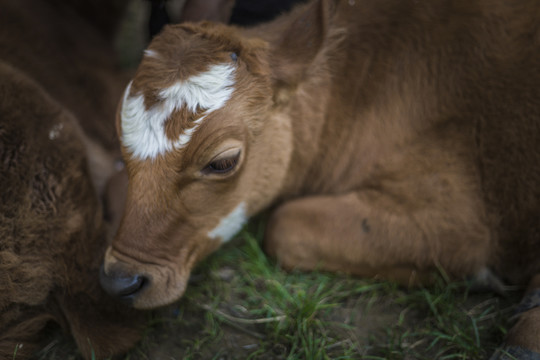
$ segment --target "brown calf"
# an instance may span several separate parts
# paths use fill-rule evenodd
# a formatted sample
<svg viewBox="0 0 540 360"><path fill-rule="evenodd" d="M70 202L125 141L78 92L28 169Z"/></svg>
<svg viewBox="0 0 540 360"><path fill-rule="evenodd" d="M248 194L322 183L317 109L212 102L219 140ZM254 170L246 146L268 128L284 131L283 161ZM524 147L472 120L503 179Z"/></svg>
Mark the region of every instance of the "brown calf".
<svg viewBox="0 0 540 360"><path fill-rule="evenodd" d="M140 338L140 329L144 321L140 314L117 304L100 288L98 277L100 263L107 243L107 225L103 219L102 205L99 197L109 176L114 172L114 153L119 152L112 119L126 79L115 66L112 44L113 26L120 18L125 1L77 1L64 2L36 0L13 1L0 0L0 25L0 359L26 359L48 338L52 323L60 324L65 331L73 336L84 358L103 358L128 349Z"/></svg>
<svg viewBox="0 0 540 360"><path fill-rule="evenodd" d="M109 293L130 301L137 308L151 308L169 303L182 296L191 270L196 262L231 238L253 214L274 205L265 240L266 250L286 268L321 269L388 278L407 284L425 280L438 266L454 277L494 274L507 282L523 284L540 271L540 96L540 4L536 1L344 1L319 0L301 7L269 24L247 30L207 23L170 26L152 42L121 103L116 122L129 175L128 197L120 228L105 257L101 283ZM524 345L539 352L540 337Z"/></svg>

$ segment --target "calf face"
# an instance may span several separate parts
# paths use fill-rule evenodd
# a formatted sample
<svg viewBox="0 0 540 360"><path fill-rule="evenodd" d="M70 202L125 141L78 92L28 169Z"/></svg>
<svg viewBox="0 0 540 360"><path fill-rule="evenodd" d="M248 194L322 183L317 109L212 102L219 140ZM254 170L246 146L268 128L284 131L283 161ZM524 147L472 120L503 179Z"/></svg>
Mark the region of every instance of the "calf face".
<svg viewBox="0 0 540 360"><path fill-rule="evenodd" d="M262 120L270 115L271 86L264 56L266 49L263 43L243 39L233 30L224 26L203 24L169 27L152 42L133 80L126 90L118 112L117 123L129 176L129 187L124 216L113 244L107 251L101 278L102 284L109 293L130 301L135 307L146 308L171 303L183 294L191 270L194 264L240 230L249 216L263 207L275 196L284 178L291 146L287 119L277 120L271 128Z"/></svg>

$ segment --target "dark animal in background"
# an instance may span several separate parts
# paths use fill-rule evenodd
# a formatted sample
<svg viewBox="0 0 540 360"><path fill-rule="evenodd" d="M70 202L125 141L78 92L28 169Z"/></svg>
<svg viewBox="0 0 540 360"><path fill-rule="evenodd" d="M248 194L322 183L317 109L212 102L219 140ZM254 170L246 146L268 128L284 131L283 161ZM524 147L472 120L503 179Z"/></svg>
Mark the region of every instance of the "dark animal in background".
<svg viewBox="0 0 540 360"><path fill-rule="evenodd" d="M107 243L108 223L104 220L103 199L109 178L115 174L114 162L119 152L113 122L116 103L126 82L125 77L115 64L112 40L127 1L77 1L1 0L0 15L0 359L23 359L29 357L47 338L46 330L55 322L74 338L83 356L102 358L126 351L140 338L145 316L113 301L98 285L99 262ZM113 205L117 199L107 198L106 203Z"/></svg>

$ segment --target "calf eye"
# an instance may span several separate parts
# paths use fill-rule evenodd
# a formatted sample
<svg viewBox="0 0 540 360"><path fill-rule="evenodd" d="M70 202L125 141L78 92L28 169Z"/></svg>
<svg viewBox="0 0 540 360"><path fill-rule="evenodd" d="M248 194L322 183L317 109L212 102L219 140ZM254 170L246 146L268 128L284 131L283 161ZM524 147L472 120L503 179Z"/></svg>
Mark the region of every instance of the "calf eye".
<svg viewBox="0 0 540 360"><path fill-rule="evenodd" d="M218 173L222 173L227 172L233 169L237 163L237 159L222 159L211 162L208 166L209 168L212 172Z"/></svg>
<svg viewBox="0 0 540 360"><path fill-rule="evenodd" d="M202 172L209 174L213 173L214 174L223 174L227 173L231 171L235 168L238 163L240 157L240 153L239 151L231 156L224 157L212 160L205 168Z"/></svg>

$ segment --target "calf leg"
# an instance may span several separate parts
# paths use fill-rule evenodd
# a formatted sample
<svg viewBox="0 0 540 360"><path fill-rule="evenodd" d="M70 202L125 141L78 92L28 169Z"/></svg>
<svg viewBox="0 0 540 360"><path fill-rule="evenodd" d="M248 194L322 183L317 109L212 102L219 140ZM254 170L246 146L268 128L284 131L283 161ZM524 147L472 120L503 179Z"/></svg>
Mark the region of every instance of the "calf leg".
<svg viewBox="0 0 540 360"><path fill-rule="evenodd" d="M406 284L422 280L436 268L441 267L450 274L459 277L474 274L486 267L489 251L489 232L479 217L477 209L464 203L453 211L451 206L439 208L429 206L418 208L407 207L394 198L376 191L367 190L335 196L317 196L298 199L285 203L275 210L268 224L265 242L266 252L276 257L282 266L288 269L297 268L306 270L317 269L350 273L355 275L388 278Z"/></svg>

